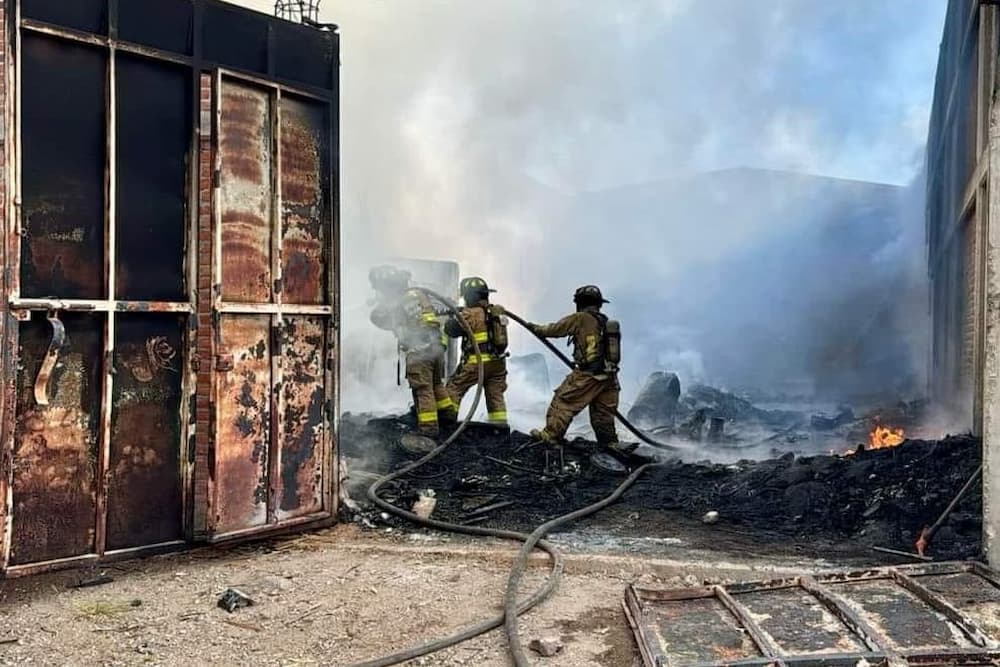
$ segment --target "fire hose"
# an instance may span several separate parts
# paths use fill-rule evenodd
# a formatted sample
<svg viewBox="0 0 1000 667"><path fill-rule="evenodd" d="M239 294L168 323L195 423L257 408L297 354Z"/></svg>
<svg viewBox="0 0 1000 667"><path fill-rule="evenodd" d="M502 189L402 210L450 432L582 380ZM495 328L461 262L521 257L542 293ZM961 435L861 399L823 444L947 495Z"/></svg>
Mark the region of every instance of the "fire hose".
<svg viewBox="0 0 1000 667"><path fill-rule="evenodd" d="M528 664L518 633L517 617L544 601L555 589L563 569L563 556L553 545L543 539L550 531L560 526L596 513L619 499L639 477L651 468L667 464L663 463L642 465L631 473L610 495L597 502L546 522L529 534L506 530L462 525L422 517L397 507L377 495L383 486L415 470L438 456L455 442L471 421L482 395L484 380L483 361L472 331L449 300L430 290L421 288L428 296L443 303L465 330L478 360L478 380L476 393L470 410L453 433L437 447L422 458L376 480L367 490L369 500L385 511L420 525L448 532L521 541L523 545L515 558L505 592L503 613L492 618L466 627L446 637L431 640L383 657L357 664L353 667L386 667L442 650L504 625L512 658L518 667ZM552 569L544 584L519 604L516 595L530 555L537 546L551 556ZM508 316L529 330L568 366L573 367L573 363L547 340L533 332L525 320L507 311ZM670 450L676 449L653 440L631 425L617 410L616 417L636 436L653 447Z"/></svg>
<svg viewBox="0 0 1000 667"><path fill-rule="evenodd" d="M505 310L505 314L511 319L519 324L528 331L543 344L570 369L576 369L575 364L549 340L537 334L532 328L529 322L517 315L509 311ZM656 448L671 451L678 451L677 447L660 442L653 439L635 427L616 409L615 416L633 435L646 444Z"/></svg>
<svg viewBox="0 0 1000 667"><path fill-rule="evenodd" d="M381 498L378 494L382 487L424 465L439 455L454 443L471 421L482 395L484 380L484 367L478 344L468 324L460 317L456 306L447 299L431 290L420 288L427 295L443 304L462 326L472 344L478 368L478 379L476 392L469 412L450 436L437 447L418 460L405 465L391 473L380 477L367 490L368 499L383 510L422 526L453 533L491 537L527 542L531 537L527 534L505 530L461 525L422 517L397 507ZM357 664L353 667L384 667L397 664L439 651L503 626L505 616L501 614L487 620L466 627L448 636L428 641L383 657ZM563 567L562 555L550 543L536 538L533 544L551 555L552 569L545 583L511 612L516 615L529 610L546 599L555 589Z"/></svg>

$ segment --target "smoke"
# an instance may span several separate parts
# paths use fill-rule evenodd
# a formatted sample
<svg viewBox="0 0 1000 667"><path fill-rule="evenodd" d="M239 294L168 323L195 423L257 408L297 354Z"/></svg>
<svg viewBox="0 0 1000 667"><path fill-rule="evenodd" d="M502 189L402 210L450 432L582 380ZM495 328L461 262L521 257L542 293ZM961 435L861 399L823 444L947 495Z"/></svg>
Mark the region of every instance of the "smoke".
<svg viewBox="0 0 1000 667"><path fill-rule="evenodd" d="M497 301L534 320L551 321L569 312L574 287L596 282L613 301L607 312L622 321L625 338L625 395L634 395L646 374L658 369L678 371L685 383L700 380L735 386L806 387L807 392L855 396L883 382L888 393L918 391L925 365L926 317L922 292L923 213L915 203L945 3L871 2L637 0L625 3L594 3L583 0L436 0L346 3L325 1L322 19L340 24L342 37L342 180L344 337L381 335L366 322L367 267L381 256L404 256L456 260L465 274L484 275L498 290ZM395 407L409 399L391 377L379 388L344 385L345 404ZM517 354L539 351L527 335L514 331L512 347ZM270 0L244 0L246 5L269 11Z"/></svg>

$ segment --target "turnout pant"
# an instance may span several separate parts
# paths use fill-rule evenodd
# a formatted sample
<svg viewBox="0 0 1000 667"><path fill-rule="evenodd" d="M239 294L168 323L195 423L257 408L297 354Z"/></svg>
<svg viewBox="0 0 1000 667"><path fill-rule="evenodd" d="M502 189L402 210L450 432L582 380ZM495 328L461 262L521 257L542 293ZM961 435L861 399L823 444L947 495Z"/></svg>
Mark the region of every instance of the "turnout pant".
<svg viewBox="0 0 1000 667"><path fill-rule="evenodd" d="M436 438L439 434L439 411L446 413L453 409L453 403L444 386L444 353L432 355L409 353L406 358L406 377L413 396L419 433Z"/></svg>
<svg viewBox="0 0 1000 667"><path fill-rule="evenodd" d="M544 439L555 442L560 441L564 438L571 422L584 408L589 408L590 422L599 444L608 444L617 442L615 415L619 402L620 386L616 374L595 374L573 370L555 391L546 416L546 425L542 433Z"/></svg>
<svg viewBox="0 0 1000 667"><path fill-rule="evenodd" d="M508 421L504 394L507 388L507 376L506 363L504 359L495 359L483 363L484 381L484 395L488 413L488 422L499 425L507 425ZM452 376L447 385L447 390L454 405L455 417L462 400L469 390L478 384L478 363L466 361Z"/></svg>

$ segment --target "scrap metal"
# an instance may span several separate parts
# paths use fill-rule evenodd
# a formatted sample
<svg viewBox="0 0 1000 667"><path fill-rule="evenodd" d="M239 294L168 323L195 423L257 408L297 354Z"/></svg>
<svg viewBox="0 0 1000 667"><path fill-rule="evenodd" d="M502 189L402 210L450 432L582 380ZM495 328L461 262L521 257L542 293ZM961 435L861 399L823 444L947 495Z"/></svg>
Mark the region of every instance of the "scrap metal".
<svg viewBox="0 0 1000 667"><path fill-rule="evenodd" d="M999 626L993 619L1000 597L997 576L979 563L947 563L889 568L684 589L668 589L635 584L628 588L623 606L646 666L653 667L678 666L765 665L939 665L992 664L1000 657Z"/></svg>

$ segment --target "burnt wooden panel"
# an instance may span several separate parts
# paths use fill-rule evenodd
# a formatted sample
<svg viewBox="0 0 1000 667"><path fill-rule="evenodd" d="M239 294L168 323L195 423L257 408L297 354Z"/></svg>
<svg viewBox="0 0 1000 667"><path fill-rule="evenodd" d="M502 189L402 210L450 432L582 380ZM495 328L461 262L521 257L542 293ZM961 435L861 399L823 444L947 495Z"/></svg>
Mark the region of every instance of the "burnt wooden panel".
<svg viewBox="0 0 1000 667"><path fill-rule="evenodd" d="M310 304L323 304L326 299L326 264L328 260L329 231L329 125L325 106L284 96L281 101L280 136L281 140L282 254L283 301L287 303Z"/></svg>
<svg viewBox="0 0 1000 667"><path fill-rule="evenodd" d="M191 85L189 72L185 69L119 54L117 61L117 121L118 125L116 263L116 295L118 299L176 301L185 301L184 259L187 197L188 154L191 140Z"/></svg>
<svg viewBox="0 0 1000 667"><path fill-rule="evenodd" d="M181 429L180 416L184 339L184 317L160 314L118 315L116 330L108 495L108 520L107 541L109 549L119 549L160 543L180 539L182 535Z"/></svg>
<svg viewBox="0 0 1000 667"><path fill-rule="evenodd" d="M66 314L62 317L67 337L48 385L49 405L42 407L35 403L34 384L51 340L51 326L37 313L33 320L22 324L20 330L20 360L17 379L17 415L14 458L13 491L13 526L11 564L16 565L82 555L93 551L96 525L96 471L98 455L103 337L103 317L89 314Z"/></svg>
<svg viewBox="0 0 1000 667"><path fill-rule="evenodd" d="M271 346L271 318L267 316L232 315L222 317L220 327L221 346L225 355L232 355L232 370L218 370L216 466L216 533L224 533L264 525L267 519L267 475L270 444Z"/></svg>
<svg viewBox="0 0 1000 667"><path fill-rule="evenodd" d="M279 520L316 512L322 509L322 469L323 459L325 384L324 379L325 339L326 323L322 317L303 316L285 318L282 367L283 379L280 395L284 402L282 418L280 460L280 477L276 482L278 507L276 513Z"/></svg>
<svg viewBox="0 0 1000 667"><path fill-rule="evenodd" d="M107 0L21 0L22 15L27 18L43 21L67 28L98 34L107 34Z"/></svg>
<svg viewBox="0 0 1000 667"><path fill-rule="evenodd" d="M36 297L57 296L65 298L105 298L104 275L105 158L106 154L105 98L107 54L94 48L26 34L23 39L22 76L31 84L22 86L23 199L22 222L23 228L21 278L23 295Z"/></svg>
<svg viewBox="0 0 1000 667"><path fill-rule="evenodd" d="M271 116L269 93L224 79L222 88L220 137L221 173L222 296L224 300L236 302L267 302L271 300L271 232L272 195L271 174L272 146Z"/></svg>

